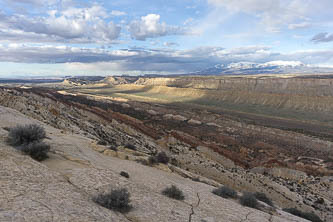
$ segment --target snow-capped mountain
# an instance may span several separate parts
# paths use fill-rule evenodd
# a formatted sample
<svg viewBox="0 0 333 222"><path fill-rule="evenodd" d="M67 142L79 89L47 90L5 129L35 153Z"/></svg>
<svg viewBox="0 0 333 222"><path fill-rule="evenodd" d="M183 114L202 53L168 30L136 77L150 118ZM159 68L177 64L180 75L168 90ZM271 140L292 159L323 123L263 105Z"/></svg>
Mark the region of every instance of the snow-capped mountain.
<svg viewBox="0 0 333 222"><path fill-rule="evenodd" d="M299 61L271 61L264 63L242 62L231 63L227 64L218 64L213 67L202 70L195 73L195 74L206 75L232 74L263 74L268 73L275 74L282 73L280 74L291 73L310 73L317 72L326 73L328 72L333 73L333 68L328 68L318 67L304 64Z"/></svg>

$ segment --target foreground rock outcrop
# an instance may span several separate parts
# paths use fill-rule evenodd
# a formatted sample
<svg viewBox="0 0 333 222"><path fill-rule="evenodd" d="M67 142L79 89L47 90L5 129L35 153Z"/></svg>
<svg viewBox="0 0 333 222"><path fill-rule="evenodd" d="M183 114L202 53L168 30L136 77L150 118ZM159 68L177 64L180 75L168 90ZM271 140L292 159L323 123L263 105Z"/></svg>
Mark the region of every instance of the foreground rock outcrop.
<svg viewBox="0 0 333 222"><path fill-rule="evenodd" d="M244 221L306 221L279 210L270 214L255 209L244 207L235 201L221 198L211 193L213 186L188 179L176 174L140 164L130 160L124 160L97 152L95 141L78 134L62 131L23 115L17 111L0 106L0 192L0 221L149 221ZM37 123L45 127L48 137L47 141L52 147L49 159L40 163L35 161L9 146L5 142L7 135L6 128L25 123ZM127 187L131 195L133 210L126 214L117 213L99 206L92 201L92 197L116 187ZM185 193L185 201L172 200L162 195L161 190L172 184L176 185ZM118 174L122 171L129 172L130 178L124 178Z"/></svg>

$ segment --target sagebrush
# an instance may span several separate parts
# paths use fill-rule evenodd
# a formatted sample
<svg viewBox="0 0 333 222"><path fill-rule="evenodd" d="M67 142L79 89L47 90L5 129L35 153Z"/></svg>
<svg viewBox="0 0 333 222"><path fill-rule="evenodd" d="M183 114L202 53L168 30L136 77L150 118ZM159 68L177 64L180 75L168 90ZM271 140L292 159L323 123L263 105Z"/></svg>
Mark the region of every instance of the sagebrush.
<svg viewBox="0 0 333 222"><path fill-rule="evenodd" d="M34 159L38 161L41 161L47 159L48 157L47 153L48 153L50 149L50 145L47 144L43 142L33 142L31 143L22 145L19 149L24 153L28 155Z"/></svg>
<svg viewBox="0 0 333 222"><path fill-rule="evenodd" d="M246 192L240 197L240 201L241 205L248 207L254 208L258 208L259 203L258 202L254 194L252 193Z"/></svg>
<svg viewBox="0 0 333 222"><path fill-rule="evenodd" d="M294 215L308 220L314 222L322 222L322 221L319 216L318 217L315 213L311 212L304 212L299 210L295 208L284 208L283 210L289 213Z"/></svg>
<svg viewBox="0 0 333 222"><path fill-rule="evenodd" d="M94 200L96 203L106 208L124 213L128 212L133 208L130 204L131 200L130 199L130 194L126 188L121 188L119 189L115 189L110 191L112 192L105 194L101 194L97 196Z"/></svg>
<svg viewBox="0 0 333 222"><path fill-rule="evenodd" d="M179 200L184 200L185 198L185 197L182 191L174 185L173 185L170 187L165 188L162 192L162 194L169 197L170 198L176 199Z"/></svg>
<svg viewBox="0 0 333 222"><path fill-rule="evenodd" d="M50 147L51 146L41 141L46 137L46 133L44 128L36 124L28 124L26 125L19 125L15 127L9 129L8 138L7 137L8 143L15 147L24 153L30 156L34 159L38 161L44 160L48 157L47 153L50 151Z"/></svg>
<svg viewBox="0 0 333 222"><path fill-rule="evenodd" d="M42 140L47 137L44 128L36 124L29 124L25 125L19 125L10 129L8 136L8 143L14 146L19 146L24 144L28 144L33 142L37 142Z"/></svg>
<svg viewBox="0 0 333 222"><path fill-rule="evenodd" d="M160 163L167 164L169 162L169 158L165 152L159 152L156 156L157 161Z"/></svg>
<svg viewBox="0 0 333 222"><path fill-rule="evenodd" d="M273 206L273 203L270 198L267 197L265 193L259 192L255 192L254 195L256 198L256 199L261 201L271 206Z"/></svg>
<svg viewBox="0 0 333 222"><path fill-rule="evenodd" d="M212 193L221 197L226 198L237 198L237 192L234 190L226 186L223 186L213 190Z"/></svg>
<svg viewBox="0 0 333 222"><path fill-rule="evenodd" d="M148 159L149 165L154 165L159 163L168 164L169 160L169 158L166 153L162 151L163 152L160 152L153 156L150 156Z"/></svg>
<svg viewBox="0 0 333 222"><path fill-rule="evenodd" d="M124 171L122 171L121 170L120 175L126 178L129 178L130 177L128 173Z"/></svg>

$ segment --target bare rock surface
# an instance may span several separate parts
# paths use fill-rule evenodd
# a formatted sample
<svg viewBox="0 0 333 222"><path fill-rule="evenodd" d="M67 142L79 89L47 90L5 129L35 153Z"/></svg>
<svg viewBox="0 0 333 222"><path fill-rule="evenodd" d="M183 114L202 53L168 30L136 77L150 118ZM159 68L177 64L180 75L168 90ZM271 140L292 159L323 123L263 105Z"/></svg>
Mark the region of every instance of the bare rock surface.
<svg viewBox="0 0 333 222"><path fill-rule="evenodd" d="M0 106L0 213L0 221L146 221L232 221L306 221L299 218L278 210L273 215L254 209L241 206L237 201L222 198L212 194L213 186L203 183L193 181L174 173L162 171L156 168L145 166L129 160L123 160L116 157L104 155L96 150L94 141L81 135L64 132L25 116L17 111ZM51 153L49 159L40 163L33 160L6 144L7 131L2 128L25 123L38 123L46 129L48 139L45 141L51 145ZM118 187L126 187L131 194L133 210L126 214L121 214L104 208L94 203L92 197ZM167 198L160 193L168 185L176 185L184 192L185 200L179 201ZM128 179L118 175L122 171L126 171L130 175Z"/></svg>

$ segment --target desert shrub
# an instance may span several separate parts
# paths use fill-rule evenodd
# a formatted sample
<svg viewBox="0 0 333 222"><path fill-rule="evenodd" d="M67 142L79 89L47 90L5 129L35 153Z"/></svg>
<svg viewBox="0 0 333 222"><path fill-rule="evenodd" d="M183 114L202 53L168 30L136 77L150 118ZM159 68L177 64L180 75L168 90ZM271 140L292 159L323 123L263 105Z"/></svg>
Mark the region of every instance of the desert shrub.
<svg viewBox="0 0 333 222"><path fill-rule="evenodd" d="M114 151L117 152L118 150L119 149L115 146L110 146L109 149Z"/></svg>
<svg viewBox="0 0 333 222"><path fill-rule="evenodd" d="M148 162L150 166L154 165L158 163L158 161L156 157L157 156L151 156L148 158Z"/></svg>
<svg viewBox="0 0 333 222"><path fill-rule="evenodd" d="M29 124L27 125L20 125L10 129L8 136L8 141L11 145L15 146L19 146L24 144L28 144L33 142L37 142L43 140L46 136L46 134L44 128L36 124Z"/></svg>
<svg viewBox="0 0 333 222"><path fill-rule="evenodd" d="M295 208L284 208L283 210L289 213L294 215L308 220L314 222L322 222L322 221L319 216L318 216L314 213L303 212Z"/></svg>
<svg viewBox="0 0 333 222"><path fill-rule="evenodd" d="M47 159L48 157L47 153L48 153L50 149L50 145L46 144L47 143L41 142L36 141L28 144L25 144L18 148L22 151L22 152L28 155L34 159L38 161L41 161Z"/></svg>
<svg viewBox="0 0 333 222"><path fill-rule="evenodd" d="M218 188L213 190L212 193L221 197L226 198L236 198L237 196L237 192L234 190L226 186L222 186Z"/></svg>
<svg viewBox="0 0 333 222"><path fill-rule="evenodd" d="M159 152L156 156L157 161L160 163L167 164L169 162L169 158L165 152Z"/></svg>
<svg viewBox="0 0 333 222"><path fill-rule="evenodd" d="M179 200L184 200L185 198L185 197L182 191L174 185L173 185L170 187L165 188L162 192L162 194L169 197L170 198L176 199Z"/></svg>
<svg viewBox="0 0 333 222"><path fill-rule="evenodd" d="M111 190L111 192L106 194L101 194L94 198L94 201L98 204L106 208L117 211L125 213L130 211L132 207L130 204L130 194L126 188L123 188L119 189Z"/></svg>
<svg viewBox="0 0 333 222"><path fill-rule="evenodd" d="M150 156L148 159L148 161L150 166L160 163L167 164L169 162L169 158L165 152L159 152L158 154L154 156Z"/></svg>
<svg viewBox="0 0 333 222"><path fill-rule="evenodd" d="M135 160L136 162L146 166L150 165L149 160L148 161L145 159L139 159Z"/></svg>
<svg viewBox="0 0 333 222"><path fill-rule="evenodd" d="M259 192L255 192L254 195L256 199L261 201L271 206L273 206L273 203L270 198L267 197L265 193Z"/></svg>
<svg viewBox="0 0 333 222"><path fill-rule="evenodd" d="M241 205L253 208L258 208L258 202L254 194L252 193L246 192L240 197L240 201Z"/></svg>
<svg viewBox="0 0 333 222"><path fill-rule="evenodd" d="M297 216L301 217L302 213L301 211L295 208L284 208L283 211L287 212L296 216Z"/></svg>
<svg viewBox="0 0 333 222"><path fill-rule="evenodd" d="M136 146L132 144L128 143L125 145L125 148L131 149L132 150L136 150Z"/></svg>
<svg viewBox="0 0 333 222"><path fill-rule="evenodd" d="M100 140L96 143L99 145L101 145L106 146L107 144L108 143L104 140Z"/></svg>
<svg viewBox="0 0 333 222"><path fill-rule="evenodd" d="M8 132L10 131L10 128L8 127L1 127Z"/></svg>
<svg viewBox="0 0 333 222"><path fill-rule="evenodd" d="M324 204L325 202L323 198L319 198L314 202L317 204Z"/></svg>
<svg viewBox="0 0 333 222"><path fill-rule="evenodd" d="M322 221L319 216L312 212L303 212L303 218L304 218L310 221L315 222L322 222Z"/></svg>
<svg viewBox="0 0 333 222"><path fill-rule="evenodd" d="M124 177L129 178L129 174L127 172L123 171L122 172L121 170L120 175Z"/></svg>

